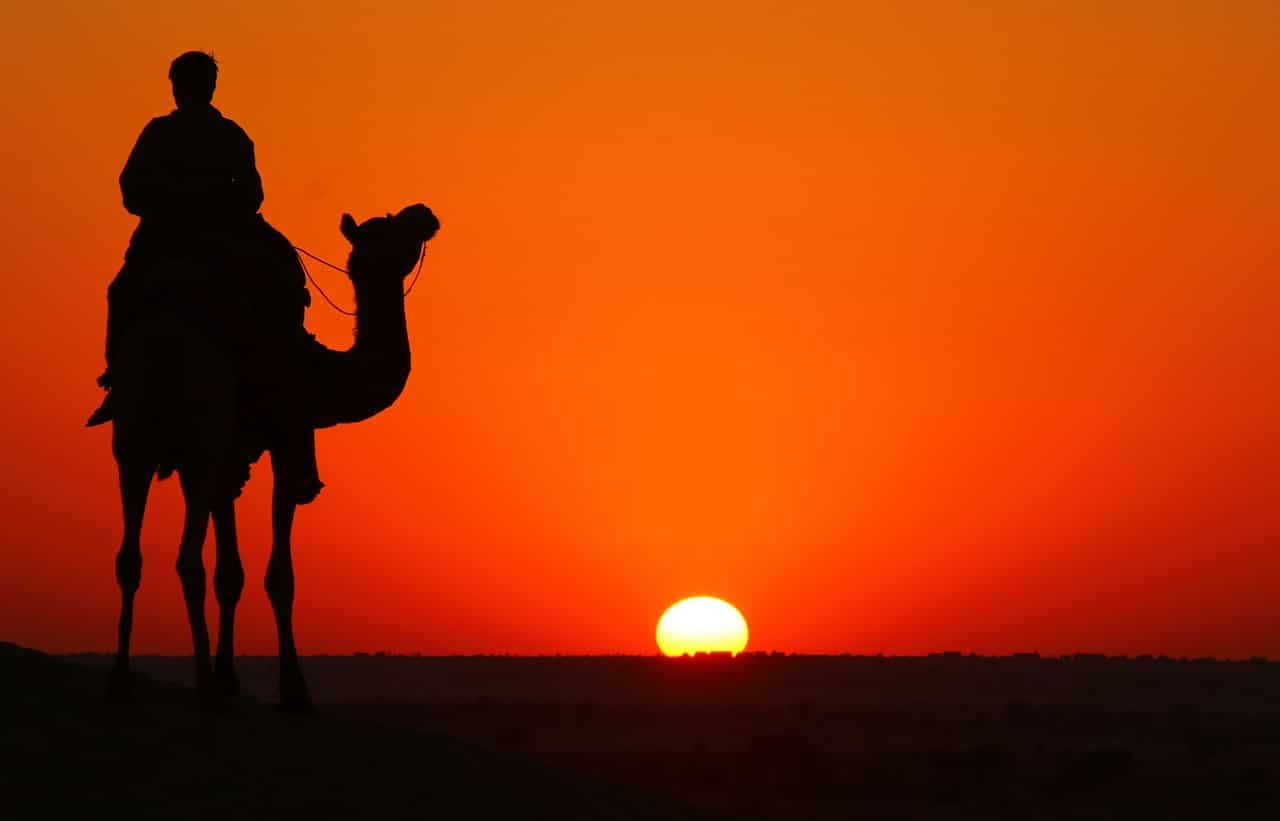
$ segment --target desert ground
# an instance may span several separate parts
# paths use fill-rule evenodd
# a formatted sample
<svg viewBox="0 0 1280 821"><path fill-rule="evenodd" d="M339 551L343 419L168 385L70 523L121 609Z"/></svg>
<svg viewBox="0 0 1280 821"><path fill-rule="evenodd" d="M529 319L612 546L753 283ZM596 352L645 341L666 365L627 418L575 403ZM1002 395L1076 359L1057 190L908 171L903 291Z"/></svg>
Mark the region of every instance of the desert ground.
<svg viewBox="0 0 1280 821"><path fill-rule="evenodd" d="M703 813L657 795L567 774L518 756L483 749L434 732L348 719L335 710L310 717L285 716L253 697L238 699L216 716L197 711L194 692L184 685L144 679L133 705L106 705L104 670L0 642L0 819L126 818L131 819L407 819L411 818L654 819L703 817Z"/></svg>
<svg viewBox="0 0 1280 821"><path fill-rule="evenodd" d="M371 654L303 659L321 714L308 719L278 715L270 709L275 659L252 657L239 660L245 695L214 717L195 711L189 658L142 657L135 662L149 681L135 706L108 708L101 695L110 658L95 655L50 657L8 646L3 653L7 717L3 736L6 788L36 818L114 805L130 807L133 817L344 817L777 818L1275 818L1280 809L1280 664L1259 660L1225 662L1208 659L938 655L911 658L764 654L676 659L652 657L413 657Z"/></svg>

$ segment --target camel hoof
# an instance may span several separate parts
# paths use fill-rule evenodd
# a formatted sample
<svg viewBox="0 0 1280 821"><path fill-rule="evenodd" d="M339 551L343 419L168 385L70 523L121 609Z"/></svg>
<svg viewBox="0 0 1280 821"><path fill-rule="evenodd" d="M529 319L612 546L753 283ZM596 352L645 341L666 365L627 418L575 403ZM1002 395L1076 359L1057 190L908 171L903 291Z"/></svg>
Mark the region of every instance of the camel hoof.
<svg viewBox="0 0 1280 821"><path fill-rule="evenodd" d="M300 671L284 671L281 677L279 684L280 704L276 707L278 711L285 714L303 716L316 714L316 710L310 698L308 689Z"/></svg>
<svg viewBox="0 0 1280 821"><path fill-rule="evenodd" d="M219 685L215 683L197 687L197 705L200 712L213 715L221 714L226 712L228 703L221 693Z"/></svg>
<svg viewBox="0 0 1280 821"><path fill-rule="evenodd" d="M215 672L215 684L221 696L228 698L234 698L240 696L240 687L238 677L234 670L220 669Z"/></svg>
<svg viewBox="0 0 1280 821"><path fill-rule="evenodd" d="M126 668L113 667L109 675L106 697L108 704L132 704L135 700L135 680L132 671Z"/></svg>

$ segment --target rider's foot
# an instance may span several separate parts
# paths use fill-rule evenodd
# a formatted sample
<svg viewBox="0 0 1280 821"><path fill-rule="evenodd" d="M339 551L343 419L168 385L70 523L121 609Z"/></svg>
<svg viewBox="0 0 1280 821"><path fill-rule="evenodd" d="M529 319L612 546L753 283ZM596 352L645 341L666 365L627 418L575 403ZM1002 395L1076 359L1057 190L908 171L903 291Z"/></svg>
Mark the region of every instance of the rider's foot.
<svg viewBox="0 0 1280 821"><path fill-rule="evenodd" d="M100 405L91 415L86 423L87 428L103 424L114 419L114 413L112 404L112 395L109 391Z"/></svg>
<svg viewBox="0 0 1280 821"><path fill-rule="evenodd" d="M96 380L98 386L108 391L102 403L91 415L86 423L87 428L103 424L107 421L111 421L114 417L111 405L111 398L112 374L109 366Z"/></svg>
<svg viewBox="0 0 1280 821"><path fill-rule="evenodd" d="M325 485L315 474L298 480L293 485L293 499L296 505L305 505L315 500Z"/></svg>

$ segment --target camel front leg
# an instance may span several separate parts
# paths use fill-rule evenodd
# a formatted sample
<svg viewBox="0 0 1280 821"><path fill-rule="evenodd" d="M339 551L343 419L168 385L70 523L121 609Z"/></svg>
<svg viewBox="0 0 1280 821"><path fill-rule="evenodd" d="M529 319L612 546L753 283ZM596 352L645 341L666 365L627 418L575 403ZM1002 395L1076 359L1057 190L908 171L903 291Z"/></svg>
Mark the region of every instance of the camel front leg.
<svg viewBox="0 0 1280 821"><path fill-rule="evenodd" d="M245 575L239 549L234 499L229 498L215 503L211 510L216 547L216 563L214 577L214 590L219 606L219 630L214 672L216 683L224 696L239 695L239 684L234 665L234 629L236 609L244 587Z"/></svg>
<svg viewBox="0 0 1280 821"><path fill-rule="evenodd" d="M305 714L314 711L300 666L293 633L292 614L295 587L291 553L291 533L296 506L288 482L280 481L282 474L276 455L272 452L273 475L272 522L272 547L265 579L265 587L276 620L279 652L279 685L280 709L285 712Z"/></svg>
<svg viewBox="0 0 1280 821"><path fill-rule="evenodd" d="M133 678L130 662L130 647L135 597L140 584L142 561L140 546L141 528L153 473L153 465L128 465L121 461L118 465L119 480L124 522L124 532L120 549L116 558L116 577L121 593L121 610L118 626L118 642L116 659L108 682L108 699L115 702L129 702L133 696Z"/></svg>

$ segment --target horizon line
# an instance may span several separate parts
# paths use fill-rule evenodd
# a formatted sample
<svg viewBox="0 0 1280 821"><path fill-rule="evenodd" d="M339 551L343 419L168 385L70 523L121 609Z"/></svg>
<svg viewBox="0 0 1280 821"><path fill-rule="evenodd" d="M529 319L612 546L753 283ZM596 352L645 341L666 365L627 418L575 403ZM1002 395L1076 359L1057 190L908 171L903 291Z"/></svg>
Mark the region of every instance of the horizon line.
<svg viewBox="0 0 1280 821"><path fill-rule="evenodd" d="M326 653L300 654L300 658L327 659L411 659L424 660L503 659L538 660L557 659L616 659L659 660L677 662L735 660L740 657L751 659L834 659L887 661L892 660L981 660L1040 661L1116 661L1190 664L1197 663L1260 664L1280 663L1280 659L1262 655L1242 656L1195 656L1143 653L1131 655L1119 655L1090 652L1051 654L1028 651L999 654L953 651L940 651L922 654L854 653L813 653L770 650L766 651L743 651L734 655L727 651L667 656L660 653L469 653L434 654L415 652L406 653L355 651L348 653ZM46 655L68 658L79 657L114 656L110 651L73 651ZM165 659L191 659L192 654L152 653L134 653L134 658ZM276 660L275 653L237 654L238 659L257 659Z"/></svg>

